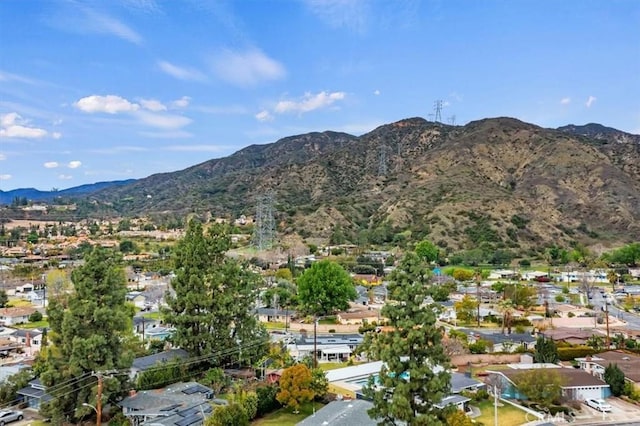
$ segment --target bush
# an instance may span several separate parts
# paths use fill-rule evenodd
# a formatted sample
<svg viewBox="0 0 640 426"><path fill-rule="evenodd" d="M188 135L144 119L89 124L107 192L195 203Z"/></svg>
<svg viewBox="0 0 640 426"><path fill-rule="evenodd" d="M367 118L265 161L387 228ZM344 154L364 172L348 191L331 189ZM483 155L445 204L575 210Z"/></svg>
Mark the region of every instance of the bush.
<svg viewBox="0 0 640 426"><path fill-rule="evenodd" d="M29 318L29 322L38 322L42 320L43 318L43 314L38 311L36 311L30 315Z"/></svg>
<svg viewBox="0 0 640 426"><path fill-rule="evenodd" d="M490 396L488 391L485 389L480 389L475 392L475 393L473 397L474 401L478 402L488 400Z"/></svg>
<svg viewBox="0 0 640 426"><path fill-rule="evenodd" d="M281 404L277 401L276 396L278 392L278 387L274 385L269 385L267 386L261 386L256 388L256 393L258 400L257 412L257 416L263 416L281 407Z"/></svg>
<svg viewBox="0 0 640 426"><path fill-rule="evenodd" d="M570 318L576 317L574 316L576 315L572 312L570 312L566 315Z"/></svg>
<svg viewBox="0 0 640 426"><path fill-rule="evenodd" d="M570 361L576 358L590 356L596 353L596 349L586 346L577 346L575 347L564 347L558 348L558 357L560 361Z"/></svg>

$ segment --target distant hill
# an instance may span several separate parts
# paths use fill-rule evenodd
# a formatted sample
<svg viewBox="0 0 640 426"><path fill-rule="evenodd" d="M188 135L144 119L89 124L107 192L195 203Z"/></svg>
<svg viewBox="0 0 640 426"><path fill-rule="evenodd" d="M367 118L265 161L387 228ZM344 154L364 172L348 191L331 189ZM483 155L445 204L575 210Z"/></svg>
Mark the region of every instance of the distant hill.
<svg viewBox="0 0 640 426"><path fill-rule="evenodd" d="M566 247L579 241L588 245L615 245L637 240L640 233L640 137L596 124L548 129L505 117L475 121L463 126L453 126L412 118L381 126L359 137L337 132L312 133L288 137L270 144L249 146L225 158L210 160L177 172L153 175L127 184L113 185L85 196L82 205L100 215L149 215L156 218L179 217L192 213L222 217L255 216L258 197L270 192L275 202L276 220L280 234L297 234L303 237L355 243L400 243L425 238L453 250L483 247L491 250L506 249L522 253L556 244Z"/></svg>
<svg viewBox="0 0 640 426"><path fill-rule="evenodd" d="M363 240L374 242L422 238L426 236L442 246L460 249L486 244L494 248L527 248L557 243L567 245L577 241L593 244L618 244L640 236L640 137L595 124L546 129L511 118L498 118L475 121L463 126L452 126L412 118L382 126L360 137L334 132L313 133L285 138L272 144L251 146L225 158L211 160L177 172L154 175L127 185L108 188L90 195L95 203L123 214L165 214L182 215L192 212L231 217L254 215L257 197L268 192L274 195L279 230L285 233L297 233L305 237L337 238L356 243Z"/></svg>
<svg viewBox="0 0 640 426"><path fill-rule="evenodd" d="M121 181L103 182L83 185L63 190L53 191L42 191L32 188L15 189L8 191L0 191L0 204L11 204L16 197L25 198L31 201L50 201L57 197L76 197L89 195L100 190L112 187L126 185L135 182L135 178Z"/></svg>

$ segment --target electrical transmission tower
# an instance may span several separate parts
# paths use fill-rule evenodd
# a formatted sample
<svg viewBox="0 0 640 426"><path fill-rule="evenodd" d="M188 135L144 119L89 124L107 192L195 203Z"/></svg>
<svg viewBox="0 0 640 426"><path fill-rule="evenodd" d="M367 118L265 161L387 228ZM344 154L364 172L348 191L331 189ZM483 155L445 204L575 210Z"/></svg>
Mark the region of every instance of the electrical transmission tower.
<svg viewBox="0 0 640 426"><path fill-rule="evenodd" d="M456 115L453 115L448 118L448 120L450 125L455 126L456 120Z"/></svg>
<svg viewBox="0 0 640 426"><path fill-rule="evenodd" d="M385 145L380 145L379 147L378 158L378 175L381 176L385 176L387 173L387 146Z"/></svg>
<svg viewBox="0 0 640 426"><path fill-rule="evenodd" d="M274 201L273 194L274 193L268 192L257 197L256 206L255 226L253 240L255 247L259 250L264 250L272 247L275 239Z"/></svg>
<svg viewBox="0 0 640 426"><path fill-rule="evenodd" d="M443 101L441 100L436 100L434 103L434 113L435 119L434 117L434 122L440 123L442 122L442 118L441 114L443 106Z"/></svg>

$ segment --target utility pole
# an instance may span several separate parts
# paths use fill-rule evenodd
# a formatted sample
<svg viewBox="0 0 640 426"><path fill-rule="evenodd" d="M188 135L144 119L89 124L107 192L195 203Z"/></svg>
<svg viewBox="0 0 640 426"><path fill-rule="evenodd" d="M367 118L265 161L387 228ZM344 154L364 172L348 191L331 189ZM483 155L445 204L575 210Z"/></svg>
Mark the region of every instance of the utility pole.
<svg viewBox="0 0 640 426"><path fill-rule="evenodd" d="M103 378L102 374L98 372L99 373L95 373L98 381L97 385L97 389L96 412L96 426L101 426L102 408L102 398L103 382Z"/></svg>
<svg viewBox="0 0 640 426"><path fill-rule="evenodd" d="M316 316L314 314L314 346L313 359L313 363L314 369L317 368L317 323L318 321Z"/></svg>
<svg viewBox="0 0 640 426"><path fill-rule="evenodd" d="M477 326L479 327L481 326L480 311L481 300L480 291L481 283L480 278L481 280L481 276L480 271L476 272L476 277L477 295L476 293L477 301Z"/></svg>
<svg viewBox="0 0 640 426"><path fill-rule="evenodd" d="M606 344L607 350L611 350L610 339L609 318L608 306L608 302L606 296L605 299L605 311L606 331Z"/></svg>

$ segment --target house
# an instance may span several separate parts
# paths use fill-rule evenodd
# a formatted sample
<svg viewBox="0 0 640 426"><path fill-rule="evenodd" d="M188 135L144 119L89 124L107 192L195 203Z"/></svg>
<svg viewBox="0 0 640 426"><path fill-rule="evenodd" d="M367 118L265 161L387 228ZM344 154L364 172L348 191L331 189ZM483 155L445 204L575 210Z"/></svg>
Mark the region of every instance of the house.
<svg viewBox="0 0 640 426"><path fill-rule="evenodd" d="M487 347L488 352L514 352L522 347L525 350L533 349L535 346L537 338L533 335L529 333L513 333L509 334L503 333L493 333L464 329L459 329L468 335L468 343L473 344L480 340L488 341L490 345Z"/></svg>
<svg viewBox="0 0 640 426"><path fill-rule="evenodd" d="M363 336L359 334L339 334L317 335L315 340L313 335L301 334L299 338L293 340L288 343L287 348L291 356L295 359L300 360L307 356L313 356L314 350L316 350L316 357L323 361L346 361L357 347L363 340Z"/></svg>
<svg viewBox="0 0 640 426"><path fill-rule="evenodd" d="M307 417L295 426L322 426L326 425L341 426L376 426L378 421L369 417L367 411L373 407L372 402L358 399L359 400L339 400L333 401L323 407L312 416Z"/></svg>
<svg viewBox="0 0 640 426"><path fill-rule="evenodd" d="M135 335L143 335L147 329L152 328L158 327L162 325L162 321L157 318L145 317L141 315L137 315L133 317L133 330Z"/></svg>
<svg viewBox="0 0 640 426"><path fill-rule="evenodd" d="M520 364L516 369L514 365L510 365L510 369L495 371L487 371L489 375L498 379L501 383L501 397L507 399L526 399L526 396L519 392L515 383L516 377L520 374L545 368L552 368L562 376L565 383L562 387L562 397L568 400L577 400L582 401L592 398L597 399L606 398L611 395L609 385L602 380L583 370L571 368L563 368L554 364L549 365L541 364L536 364L524 365Z"/></svg>
<svg viewBox="0 0 640 426"><path fill-rule="evenodd" d="M10 326L18 324L26 323L29 321L29 317L37 310L35 308L27 307L12 307L8 308L0 308L0 324L7 326Z"/></svg>
<svg viewBox="0 0 640 426"><path fill-rule="evenodd" d="M352 278L356 284L359 284L369 286L376 286L382 283L382 279L374 274L352 274Z"/></svg>
<svg viewBox="0 0 640 426"><path fill-rule="evenodd" d="M259 321L263 323L274 322L288 322L297 317L297 312L294 310L286 309L264 308L257 308L256 313Z"/></svg>
<svg viewBox="0 0 640 426"><path fill-rule="evenodd" d="M354 311L343 312L336 314L336 318L340 324L345 325L360 325L366 323L370 324L375 322L379 323L381 319L379 309L371 309L352 310Z"/></svg>
<svg viewBox="0 0 640 426"><path fill-rule="evenodd" d="M272 370L274 369L270 370L266 370L265 379L266 383L269 384L273 384L278 383L284 371L284 369L278 369Z"/></svg>
<svg viewBox="0 0 640 426"><path fill-rule="evenodd" d="M640 390L640 356L636 354L624 352L616 349L616 351L609 351L588 357L575 359L580 363L581 369L603 380L606 367L612 364L616 364L623 372L625 376L625 380L633 384L636 389Z"/></svg>
<svg viewBox="0 0 640 426"><path fill-rule="evenodd" d="M553 329L548 329L540 333L542 335L546 338L551 338L555 343L562 342L572 345L586 345L587 341L593 336L603 336L603 334L593 330L586 330L564 327Z"/></svg>
<svg viewBox="0 0 640 426"><path fill-rule="evenodd" d="M42 342L42 338L43 332L38 329L15 329L9 336L10 341L21 345L24 353L29 356L34 356L40 351Z"/></svg>
<svg viewBox="0 0 640 426"><path fill-rule="evenodd" d="M4 365L0 365L0 384L4 383L7 379L7 378L16 374L23 370L31 367L30 365L19 363L20 364Z"/></svg>
<svg viewBox="0 0 640 426"><path fill-rule="evenodd" d="M125 297L127 302L129 302L133 304L136 308L140 309L144 309L146 306L147 299L143 292L137 291L132 291L128 293L127 293Z"/></svg>
<svg viewBox="0 0 640 426"><path fill-rule="evenodd" d="M594 312L593 310L569 304L558 304L553 307L553 309L560 318L567 318L589 316L593 316Z"/></svg>
<svg viewBox="0 0 640 426"><path fill-rule="evenodd" d="M176 383L162 389L136 392L116 404L122 408L122 412L132 424L148 424L162 426L181 426L202 425L207 417L212 413L213 409L211 403L214 394L211 389L196 382L188 382L186 383ZM223 404L222 400L213 400L218 403Z"/></svg>
<svg viewBox="0 0 640 426"><path fill-rule="evenodd" d="M134 359L131 369L130 377L133 379L140 373L155 367L157 367L169 362L185 360L188 358L188 352L182 349L170 349L170 350Z"/></svg>
<svg viewBox="0 0 640 426"><path fill-rule="evenodd" d="M17 391L16 393L28 407L39 411L41 405L52 399L52 396L46 393L46 389L39 379L34 379L29 382L27 386Z"/></svg>

